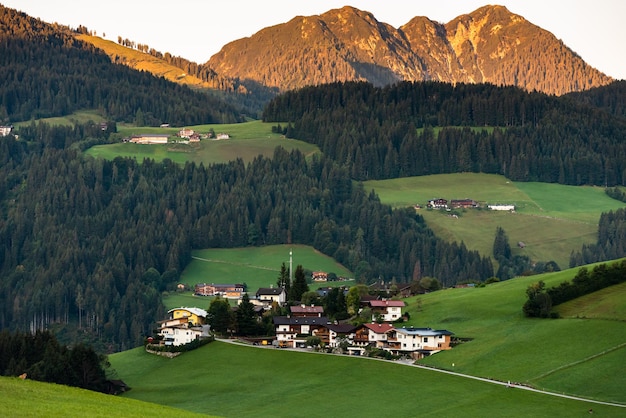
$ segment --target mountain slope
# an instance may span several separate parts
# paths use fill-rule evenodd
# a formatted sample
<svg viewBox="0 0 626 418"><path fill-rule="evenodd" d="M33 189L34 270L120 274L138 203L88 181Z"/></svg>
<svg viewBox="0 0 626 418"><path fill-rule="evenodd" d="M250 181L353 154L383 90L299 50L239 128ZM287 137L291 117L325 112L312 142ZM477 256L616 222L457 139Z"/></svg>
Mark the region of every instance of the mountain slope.
<svg viewBox="0 0 626 418"><path fill-rule="evenodd" d="M221 74L251 80L284 90L337 81L364 80L380 86L402 80L410 81L429 80L452 82L486 82L516 86L558 95L573 91L583 90L609 83L611 78L592 68L554 36L501 6L485 6L469 14L460 16L445 24L435 22L425 17L416 17L398 29L379 21L370 13L348 6L332 10L318 16L297 17L286 23L263 29L251 37L228 43L207 64Z"/></svg>

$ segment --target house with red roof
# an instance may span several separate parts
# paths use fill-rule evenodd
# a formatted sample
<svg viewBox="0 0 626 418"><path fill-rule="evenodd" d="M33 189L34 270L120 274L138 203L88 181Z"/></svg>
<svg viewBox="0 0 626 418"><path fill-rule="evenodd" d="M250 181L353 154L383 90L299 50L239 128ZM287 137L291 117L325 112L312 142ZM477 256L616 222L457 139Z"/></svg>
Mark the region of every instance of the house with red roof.
<svg viewBox="0 0 626 418"><path fill-rule="evenodd" d="M290 306L291 316L296 317L322 317L324 312L323 306L318 306L312 305L308 306L303 304L295 306Z"/></svg>
<svg viewBox="0 0 626 418"><path fill-rule="evenodd" d="M394 322L402 317L402 309L405 305L404 301L394 300L370 300L369 303L372 313L372 321L380 319L385 322Z"/></svg>

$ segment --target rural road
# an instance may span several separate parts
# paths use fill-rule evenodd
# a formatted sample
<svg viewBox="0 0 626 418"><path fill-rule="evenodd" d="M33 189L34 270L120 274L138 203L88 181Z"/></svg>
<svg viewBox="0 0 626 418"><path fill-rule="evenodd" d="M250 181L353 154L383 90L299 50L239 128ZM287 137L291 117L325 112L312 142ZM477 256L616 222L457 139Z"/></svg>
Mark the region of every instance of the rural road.
<svg viewBox="0 0 626 418"><path fill-rule="evenodd" d="M626 404L607 402L580 397L542 390L519 384L494 380L436 368L416 364L411 360L401 360L395 361L369 357L358 357L362 359L389 362L436 372L443 373L503 386L511 388L515 388L557 397L604 405L617 407L626 408ZM274 346L265 346L259 345L257 346L229 339L215 339L218 341L248 347L266 349L274 349ZM313 354L328 355L341 355L339 354L333 354L323 353L301 349L284 348L280 350L287 350Z"/></svg>

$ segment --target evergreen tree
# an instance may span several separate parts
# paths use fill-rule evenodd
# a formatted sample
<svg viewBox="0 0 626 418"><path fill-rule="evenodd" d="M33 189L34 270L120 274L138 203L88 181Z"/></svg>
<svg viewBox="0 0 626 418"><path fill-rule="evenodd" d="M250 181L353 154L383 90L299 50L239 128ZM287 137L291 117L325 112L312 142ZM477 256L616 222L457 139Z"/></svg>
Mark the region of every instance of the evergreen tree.
<svg viewBox="0 0 626 418"><path fill-rule="evenodd" d="M237 330L237 334L243 336L253 336L258 334L259 329L254 306L250 301L248 294L245 292L236 312Z"/></svg>
<svg viewBox="0 0 626 418"><path fill-rule="evenodd" d="M511 248L509 242L508 237L504 229L499 226L497 228L495 237L493 245L493 255L495 259L499 262L503 262L503 260L511 260Z"/></svg>
<svg viewBox="0 0 626 418"><path fill-rule="evenodd" d="M233 316L229 301L218 296L211 301L208 311L208 322L214 332L224 335L231 328L233 321Z"/></svg>
<svg viewBox="0 0 626 418"><path fill-rule="evenodd" d="M294 281L290 289L288 299L291 301L300 301L303 294L309 290L308 284L307 284L304 270L302 265L298 265L295 270L294 275Z"/></svg>

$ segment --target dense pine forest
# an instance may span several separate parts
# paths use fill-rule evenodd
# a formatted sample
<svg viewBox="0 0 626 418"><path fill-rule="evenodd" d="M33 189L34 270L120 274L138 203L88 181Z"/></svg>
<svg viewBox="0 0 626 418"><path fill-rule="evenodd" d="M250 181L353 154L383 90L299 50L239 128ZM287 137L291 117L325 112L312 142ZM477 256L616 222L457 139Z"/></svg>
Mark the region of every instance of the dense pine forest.
<svg viewBox="0 0 626 418"><path fill-rule="evenodd" d="M110 350L128 348L140 343L154 321L164 315L159 292L173 287L195 248L244 246L294 242L311 245L352 269L360 282L368 283L380 277L408 282L416 269L424 276L437 277L446 287L462 280L483 280L494 275L491 260L467 249L463 244L450 244L438 239L413 210L394 210L381 204L377 197L352 184L348 171L325 156L308 162L301 153L277 149L271 159L259 157L247 166L241 161L207 167L189 164L182 167L167 160L162 163L118 158L111 162L87 158L73 145L98 134L104 142L105 131L34 125L21 130L19 142L10 136L0 141L0 195L3 201L0 228L0 328L33 329L57 327L60 334L73 332L77 326L82 336L106 342ZM50 138L63 138L62 147Z"/></svg>
<svg viewBox="0 0 626 418"><path fill-rule="evenodd" d="M502 174L515 181L535 181L577 185L625 185L626 179L626 119L609 112L580 103L593 96L575 96L580 99L558 98L539 93L528 93L513 87L498 87L491 85L454 85L431 82L412 83L406 82L383 88L376 88L369 84L351 82L304 88L277 97L269 103L264 113L264 121L283 123L279 129L291 136L317 144L328 157L345 164L354 179L363 180L458 172L478 172ZM617 97L621 84L615 82L614 93Z"/></svg>
<svg viewBox="0 0 626 418"><path fill-rule="evenodd" d="M51 25L0 5L0 123L15 122L54 116L63 116L82 109L95 109L108 119L120 122L134 122L139 110L146 125L157 125L166 122L175 127L203 123L230 123L240 121L239 111L220 100L153 76L147 73L132 70L125 66L113 64L106 55L89 44L76 40L69 28L58 25Z"/></svg>

